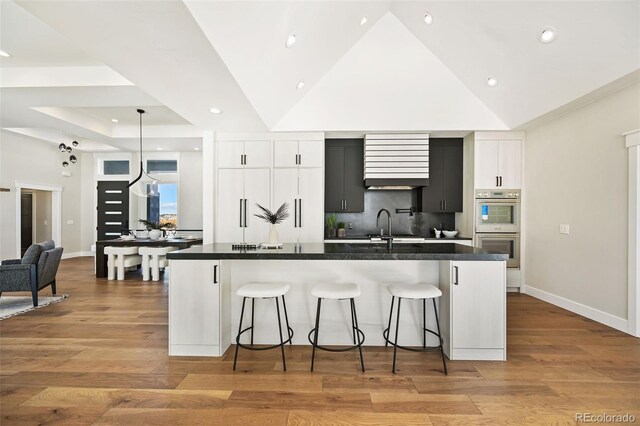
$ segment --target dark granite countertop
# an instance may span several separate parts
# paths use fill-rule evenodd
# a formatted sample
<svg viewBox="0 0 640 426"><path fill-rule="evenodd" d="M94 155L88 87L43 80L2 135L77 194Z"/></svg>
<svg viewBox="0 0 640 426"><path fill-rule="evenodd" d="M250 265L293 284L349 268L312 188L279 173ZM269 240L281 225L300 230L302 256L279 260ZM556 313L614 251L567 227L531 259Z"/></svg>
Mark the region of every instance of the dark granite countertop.
<svg viewBox="0 0 640 426"><path fill-rule="evenodd" d="M437 238L433 236L426 237L420 236L403 236L396 238L422 238L427 241L433 240L437 241L452 240L450 241L460 240L464 240L468 241L472 240L472 237L458 236L449 238L445 237ZM339 242L345 240L362 240L364 241L372 239L366 235L348 235L345 237L337 238L339 237L324 238L325 242Z"/></svg>
<svg viewBox="0 0 640 426"><path fill-rule="evenodd" d="M350 243L320 243L286 244L280 249L232 250L232 244L218 244L190 247L192 248L167 253L167 258L171 260L244 259L319 260L457 260L480 261L504 261L508 260L508 255L453 243L449 244L410 243L396 244L388 251L385 244Z"/></svg>

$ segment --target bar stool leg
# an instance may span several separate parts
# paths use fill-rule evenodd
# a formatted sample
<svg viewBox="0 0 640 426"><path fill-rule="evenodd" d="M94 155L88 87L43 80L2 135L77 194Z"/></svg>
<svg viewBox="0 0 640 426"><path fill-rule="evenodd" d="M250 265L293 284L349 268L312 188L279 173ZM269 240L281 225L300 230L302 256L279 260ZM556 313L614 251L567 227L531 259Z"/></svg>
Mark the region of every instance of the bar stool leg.
<svg viewBox="0 0 640 426"><path fill-rule="evenodd" d="M279 304L278 297L275 297L277 313L278 321L278 326L280 338L280 344L282 355L283 366L283 370L286 371L286 365L285 356L284 343L281 324L281 320Z"/></svg>
<svg viewBox="0 0 640 426"><path fill-rule="evenodd" d="M237 360L239 345L238 345L240 338L242 329L243 317L246 299L244 296L243 300L239 325L238 334L236 338L236 346L235 350L234 361L233 369L235 372L236 368Z"/></svg>
<svg viewBox="0 0 640 426"><path fill-rule="evenodd" d="M289 324L287 311L285 299L284 295L282 295L283 311L284 309L285 320L287 328L287 334L289 341L290 345L292 345L292 341L289 332L290 327Z"/></svg>
<svg viewBox="0 0 640 426"><path fill-rule="evenodd" d="M362 342L360 339L360 333L358 333L358 346L361 364L361 369L364 374L365 370L362 351ZM355 321L355 327L354 331L355 333L355 329L359 329L357 318L357 316L354 299L352 299L354 298L350 299L351 307L353 318Z"/></svg>
<svg viewBox="0 0 640 426"><path fill-rule="evenodd" d="M439 325L438 314L436 307L435 299L436 298L432 299L433 303L435 318L436 318L436 322L441 353L445 375L448 375L445 359L443 348L443 340L440 333L440 329Z"/></svg>
<svg viewBox="0 0 640 426"><path fill-rule="evenodd" d="M356 326L354 320L354 308L353 303L350 303L351 317L352 324L353 344L356 345Z"/></svg>
<svg viewBox="0 0 640 426"><path fill-rule="evenodd" d="M400 313L401 301L401 297L398 298L397 315L396 329L395 336L395 340L393 343L394 347L392 372L396 374L396 359L397 349L398 335L399 325Z"/></svg>
<svg viewBox="0 0 640 426"><path fill-rule="evenodd" d="M426 303L426 299L422 299L423 303L423 348L426 348Z"/></svg>
<svg viewBox="0 0 640 426"><path fill-rule="evenodd" d="M316 320L315 327L314 342L312 346L311 372L313 372L314 368L315 353L318 339L319 325L320 314L321 304L321 298L318 298L317 307Z"/></svg>
<svg viewBox="0 0 640 426"><path fill-rule="evenodd" d="M254 304L255 300L256 299L252 298L251 315L251 334L250 338L251 344L252 346L254 343Z"/></svg>
<svg viewBox="0 0 640 426"><path fill-rule="evenodd" d="M385 347L387 347L389 343L388 340L390 336L389 337L391 323L393 311L394 302L395 298L396 297L392 296L391 307L389 317L388 327L387 330L387 338L385 342Z"/></svg>

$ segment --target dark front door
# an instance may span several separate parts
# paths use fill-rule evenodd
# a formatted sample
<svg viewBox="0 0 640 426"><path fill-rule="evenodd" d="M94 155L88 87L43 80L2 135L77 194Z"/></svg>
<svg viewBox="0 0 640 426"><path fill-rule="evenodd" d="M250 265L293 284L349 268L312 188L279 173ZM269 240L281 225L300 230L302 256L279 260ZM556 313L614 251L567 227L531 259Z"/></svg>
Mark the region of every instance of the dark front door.
<svg viewBox="0 0 640 426"><path fill-rule="evenodd" d="M21 196L21 256L33 242L33 212L32 208L33 204L33 194L29 193L22 193Z"/></svg>
<svg viewBox="0 0 640 426"><path fill-rule="evenodd" d="M129 230L129 198L128 181L99 181L97 188L98 193L97 212L97 239L102 240L118 238L123 232Z"/></svg>

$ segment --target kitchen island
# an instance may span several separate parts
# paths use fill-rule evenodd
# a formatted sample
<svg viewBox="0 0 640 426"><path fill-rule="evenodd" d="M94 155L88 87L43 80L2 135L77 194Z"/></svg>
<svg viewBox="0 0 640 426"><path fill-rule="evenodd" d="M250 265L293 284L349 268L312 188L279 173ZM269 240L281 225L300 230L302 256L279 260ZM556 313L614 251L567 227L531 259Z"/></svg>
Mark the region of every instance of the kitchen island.
<svg viewBox="0 0 640 426"><path fill-rule="evenodd" d="M365 345L384 346L382 331L387 325L391 298L386 289L388 284L426 282L439 286L444 295L438 300L440 321L446 355L451 359L506 360L506 255L457 244L395 244L391 249L385 244L351 244L317 243L313 244L286 244L280 249L256 249L234 250L231 244L212 244L169 253L170 269L169 298L169 354L177 356L222 356L233 342L238 326L241 298L234 293L241 285L251 282L286 282L292 286L286 298L290 324L294 331L293 344L308 344L307 335L313 325L316 301L308 292L318 283L358 283L363 293L356 301L360 326L366 336ZM323 306L320 343L324 345L349 345L351 340L349 304L344 302L330 302ZM270 300L255 300L255 343L273 343L279 340L275 317L275 303ZM421 302L407 301L407 310L402 312L399 343L406 346L422 345L421 318ZM433 311L427 310L427 328L435 328ZM437 339L432 335L428 345L437 345Z"/></svg>

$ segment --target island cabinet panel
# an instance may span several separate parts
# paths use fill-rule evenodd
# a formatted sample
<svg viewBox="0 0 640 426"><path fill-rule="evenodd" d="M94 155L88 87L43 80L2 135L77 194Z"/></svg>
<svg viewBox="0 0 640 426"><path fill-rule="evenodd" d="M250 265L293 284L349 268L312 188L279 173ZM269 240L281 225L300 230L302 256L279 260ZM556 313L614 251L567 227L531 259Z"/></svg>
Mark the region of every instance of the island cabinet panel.
<svg viewBox="0 0 640 426"><path fill-rule="evenodd" d="M505 262L448 261L440 263L440 285L443 295L440 305L445 352L451 359L483 360L506 360L506 267Z"/></svg>
<svg viewBox="0 0 640 426"><path fill-rule="evenodd" d="M222 356L229 345L229 337L227 332L220 332L230 327L230 310L219 303L222 298L229 299L228 290L222 283L222 272L220 268L220 262L216 260L183 260L171 262L169 294L169 355L176 356L188 355L195 356Z"/></svg>
<svg viewBox="0 0 640 426"><path fill-rule="evenodd" d="M363 139L327 139L326 143L325 156L325 212L364 212L364 162Z"/></svg>

